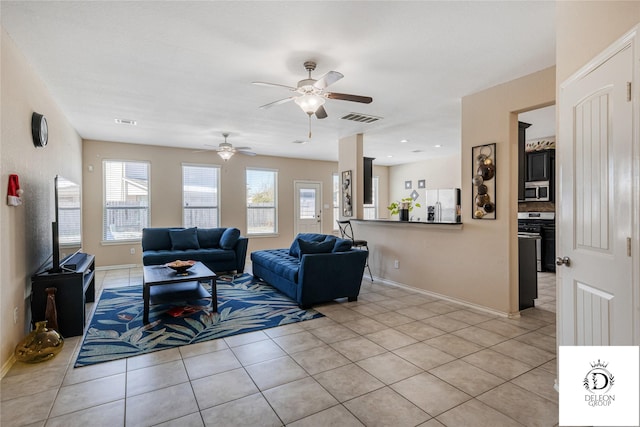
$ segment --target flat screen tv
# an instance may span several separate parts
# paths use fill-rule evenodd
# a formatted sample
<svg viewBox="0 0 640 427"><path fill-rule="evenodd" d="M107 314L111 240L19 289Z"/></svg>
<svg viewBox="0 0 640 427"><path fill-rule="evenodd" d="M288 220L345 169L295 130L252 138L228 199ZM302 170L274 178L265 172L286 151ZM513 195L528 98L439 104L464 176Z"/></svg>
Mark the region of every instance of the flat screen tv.
<svg viewBox="0 0 640 427"><path fill-rule="evenodd" d="M82 246L82 238L81 189L80 185L57 174L54 180L54 186L55 220L52 224L53 252L52 272L60 272L66 270L75 270L75 265L67 265L76 253L80 253Z"/></svg>

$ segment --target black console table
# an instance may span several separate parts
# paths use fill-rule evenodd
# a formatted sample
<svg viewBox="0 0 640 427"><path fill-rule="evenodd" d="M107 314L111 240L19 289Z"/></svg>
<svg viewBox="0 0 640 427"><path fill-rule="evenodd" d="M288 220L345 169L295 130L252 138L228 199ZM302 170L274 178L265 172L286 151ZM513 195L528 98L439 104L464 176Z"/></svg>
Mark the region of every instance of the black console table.
<svg viewBox="0 0 640 427"><path fill-rule="evenodd" d="M95 301L95 256L83 253L73 271L63 269L61 272L52 272L44 270L32 276L31 310L32 316L32 324L38 321L45 320L45 315L47 296L45 289L50 287L57 288L55 296L58 317L59 333L64 337L83 335L86 320L85 303Z"/></svg>

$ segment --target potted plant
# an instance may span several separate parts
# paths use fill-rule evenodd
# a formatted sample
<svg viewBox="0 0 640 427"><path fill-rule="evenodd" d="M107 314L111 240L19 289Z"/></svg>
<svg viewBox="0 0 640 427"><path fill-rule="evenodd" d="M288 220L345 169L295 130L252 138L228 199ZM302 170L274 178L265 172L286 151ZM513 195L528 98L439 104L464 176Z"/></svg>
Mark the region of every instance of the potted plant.
<svg viewBox="0 0 640 427"><path fill-rule="evenodd" d="M413 209L413 207L421 207L420 203L413 203L414 201L412 197L406 197L397 202L393 202L386 208L389 210L391 215L400 214L399 219L402 221L409 221L409 214Z"/></svg>

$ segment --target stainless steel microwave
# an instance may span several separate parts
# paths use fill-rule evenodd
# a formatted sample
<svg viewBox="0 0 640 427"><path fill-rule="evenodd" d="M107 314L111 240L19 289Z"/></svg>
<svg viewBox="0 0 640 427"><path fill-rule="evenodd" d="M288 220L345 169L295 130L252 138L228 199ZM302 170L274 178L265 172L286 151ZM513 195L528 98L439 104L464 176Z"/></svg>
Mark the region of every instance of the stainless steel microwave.
<svg viewBox="0 0 640 427"><path fill-rule="evenodd" d="M550 181L532 181L525 183L525 190L524 195L525 201L551 201L551 192Z"/></svg>

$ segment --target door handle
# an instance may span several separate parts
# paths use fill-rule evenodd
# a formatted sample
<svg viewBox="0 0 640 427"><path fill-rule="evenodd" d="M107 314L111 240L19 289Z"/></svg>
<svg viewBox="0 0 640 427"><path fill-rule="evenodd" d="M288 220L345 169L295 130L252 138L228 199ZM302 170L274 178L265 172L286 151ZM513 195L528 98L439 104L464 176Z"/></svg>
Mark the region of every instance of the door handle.
<svg viewBox="0 0 640 427"><path fill-rule="evenodd" d="M571 261L569 257L565 256L566 257L557 257L556 260L556 264L557 266L561 266L564 265L568 267L571 265Z"/></svg>

